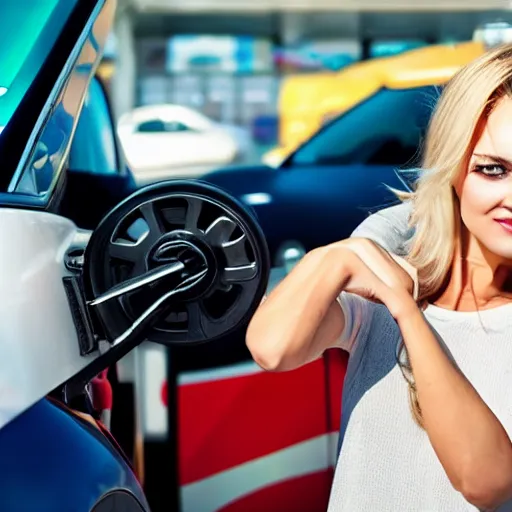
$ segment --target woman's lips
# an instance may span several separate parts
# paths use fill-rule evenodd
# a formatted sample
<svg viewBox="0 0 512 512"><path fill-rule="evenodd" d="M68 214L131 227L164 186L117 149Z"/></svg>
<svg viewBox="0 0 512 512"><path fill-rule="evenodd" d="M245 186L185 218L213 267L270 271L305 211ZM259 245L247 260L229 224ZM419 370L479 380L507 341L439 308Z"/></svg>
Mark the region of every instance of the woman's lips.
<svg viewBox="0 0 512 512"><path fill-rule="evenodd" d="M495 219L495 221L499 223L505 230L512 234L512 219Z"/></svg>

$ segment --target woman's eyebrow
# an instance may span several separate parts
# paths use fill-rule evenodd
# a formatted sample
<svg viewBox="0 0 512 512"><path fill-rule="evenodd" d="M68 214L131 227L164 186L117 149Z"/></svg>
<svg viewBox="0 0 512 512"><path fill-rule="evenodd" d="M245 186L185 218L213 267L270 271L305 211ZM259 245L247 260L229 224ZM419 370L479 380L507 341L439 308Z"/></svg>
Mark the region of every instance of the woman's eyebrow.
<svg viewBox="0 0 512 512"><path fill-rule="evenodd" d="M512 166L512 160L510 160L506 158L495 155L487 154L474 153L473 155L476 157L491 160L507 166Z"/></svg>

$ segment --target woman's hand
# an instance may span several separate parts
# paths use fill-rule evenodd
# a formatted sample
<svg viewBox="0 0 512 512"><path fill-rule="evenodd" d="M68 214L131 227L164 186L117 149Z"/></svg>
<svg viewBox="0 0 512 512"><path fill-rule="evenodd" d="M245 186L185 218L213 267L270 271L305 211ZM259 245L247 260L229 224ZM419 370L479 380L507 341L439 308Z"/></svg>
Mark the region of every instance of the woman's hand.
<svg viewBox="0 0 512 512"><path fill-rule="evenodd" d="M414 298L416 274L414 269L402 260L390 255L375 243L366 239L353 238L332 245L333 250L340 250L340 257L345 261L347 270L347 280L343 287L344 291L356 294L366 299L385 304L396 320L402 315L407 314L412 308L416 307Z"/></svg>
<svg viewBox="0 0 512 512"><path fill-rule="evenodd" d="M403 286L412 294L414 299L417 300L418 292L418 275L417 270L404 259L400 257L390 253L375 242L365 238L360 238L354 237L338 243L348 248L357 254L364 263L379 277L386 283L392 286L399 285ZM391 271L390 265L396 272ZM384 264L380 259L384 258Z"/></svg>

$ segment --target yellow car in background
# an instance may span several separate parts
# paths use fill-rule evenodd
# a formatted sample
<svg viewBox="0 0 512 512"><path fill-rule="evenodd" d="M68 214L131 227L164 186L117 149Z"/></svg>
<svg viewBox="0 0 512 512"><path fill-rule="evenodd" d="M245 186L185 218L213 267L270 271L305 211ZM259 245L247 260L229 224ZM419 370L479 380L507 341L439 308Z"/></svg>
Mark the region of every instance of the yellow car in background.
<svg viewBox="0 0 512 512"><path fill-rule="evenodd" d="M367 60L353 64L336 73L321 73L309 75L292 76L284 80L281 89L278 108L279 116L279 146L262 156L265 163L272 166L278 165L303 142L307 140L325 124L373 95L382 88L401 89L432 85L443 85L454 75L457 70L485 52L485 45L477 40L463 43L433 45L413 50L394 56Z"/></svg>

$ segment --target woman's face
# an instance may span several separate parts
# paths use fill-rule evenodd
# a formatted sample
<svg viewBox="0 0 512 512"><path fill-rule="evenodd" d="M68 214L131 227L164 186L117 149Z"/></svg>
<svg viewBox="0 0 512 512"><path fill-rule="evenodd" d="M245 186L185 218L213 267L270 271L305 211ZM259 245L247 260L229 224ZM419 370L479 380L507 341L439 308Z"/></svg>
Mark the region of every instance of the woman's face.
<svg viewBox="0 0 512 512"><path fill-rule="evenodd" d="M478 140L475 145L466 176L456 188L460 200L462 220L467 229L482 246L504 263L512 262L512 98L503 98L497 104L486 121L480 126Z"/></svg>

